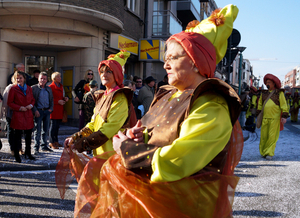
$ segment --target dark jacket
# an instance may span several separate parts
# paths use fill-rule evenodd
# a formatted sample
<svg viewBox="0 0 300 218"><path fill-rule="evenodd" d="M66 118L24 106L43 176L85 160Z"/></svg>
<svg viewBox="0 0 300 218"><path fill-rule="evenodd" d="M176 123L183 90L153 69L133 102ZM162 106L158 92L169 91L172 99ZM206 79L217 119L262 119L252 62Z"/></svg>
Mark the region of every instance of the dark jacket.
<svg viewBox="0 0 300 218"><path fill-rule="evenodd" d="M37 109L37 104L39 96L41 89L40 85L38 84L34 85L32 87L33 96L35 100L35 103L33 108L32 110L34 114ZM53 99L53 95L52 90L49 86L45 86L45 88L49 95L49 108L52 112L53 110L53 106L54 104Z"/></svg>

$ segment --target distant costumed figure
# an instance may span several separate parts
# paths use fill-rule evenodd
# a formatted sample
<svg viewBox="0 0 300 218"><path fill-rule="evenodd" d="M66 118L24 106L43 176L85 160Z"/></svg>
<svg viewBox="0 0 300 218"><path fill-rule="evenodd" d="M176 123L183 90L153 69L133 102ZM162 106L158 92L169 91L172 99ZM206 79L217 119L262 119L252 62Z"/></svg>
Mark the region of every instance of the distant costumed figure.
<svg viewBox="0 0 300 218"><path fill-rule="evenodd" d="M294 95L291 102L291 107L290 111L291 115L291 122L297 122L298 120L298 116L300 104L300 100L298 92L298 90L295 90Z"/></svg>
<svg viewBox="0 0 300 218"><path fill-rule="evenodd" d="M283 125L288 117L288 110L284 94L284 90L279 88L282 86L280 81L277 77L272 74L266 74L264 78L264 84L267 86L268 90L262 90L262 92L258 104L257 116L261 111L265 102L263 113L263 118L261 128L261 135L259 147L260 153L263 157L273 157L274 155L276 144L279 138L280 128L283 129ZM269 95L269 101L267 99Z"/></svg>
<svg viewBox="0 0 300 218"><path fill-rule="evenodd" d="M106 162L101 154L93 158L87 163L81 175L78 185L74 216L79 217L178 217L216 218L231 217L232 206L235 189L239 179L233 172L240 159L243 146L243 138L241 128L237 120L241 109L240 99L234 90L227 83L213 77L217 63L224 57L227 47L227 39L232 32L233 24L239 9L233 5L229 5L212 13L212 16L200 23L196 21L189 24L186 30L172 36L168 39L164 67L167 72L169 85L161 86L155 96L149 110L134 127L118 133L113 139L113 147L117 154L113 155Z"/></svg>

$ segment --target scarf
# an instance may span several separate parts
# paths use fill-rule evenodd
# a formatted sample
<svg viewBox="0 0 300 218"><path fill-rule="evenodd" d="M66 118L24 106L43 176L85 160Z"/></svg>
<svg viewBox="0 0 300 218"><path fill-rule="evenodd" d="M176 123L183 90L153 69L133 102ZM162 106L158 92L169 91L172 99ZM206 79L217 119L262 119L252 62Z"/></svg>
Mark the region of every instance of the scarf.
<svg viewBox="0 0 300 218"><path fill-rule="evenodd" d="M22 86L18 84L18 86L24 94L26 96L27 85L25 83L23 87Z"/></svg>

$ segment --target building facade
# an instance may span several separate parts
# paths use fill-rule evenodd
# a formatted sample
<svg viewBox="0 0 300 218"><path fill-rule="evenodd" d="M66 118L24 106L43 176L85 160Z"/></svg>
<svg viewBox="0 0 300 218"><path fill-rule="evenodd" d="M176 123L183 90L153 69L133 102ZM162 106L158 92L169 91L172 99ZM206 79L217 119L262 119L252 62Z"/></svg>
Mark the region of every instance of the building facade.
<svg viewBox="0 0 300 218"><path fill-rule="evenodd" d="M299 86L299 74L300 66L299 66L297 67L296 67L289 72L285 75L284 86L284 87L286 86L290 86L288 87L293 88L297 86L297 83ZM297 79L298 77L298 81Z"/></svg>
<svg viewBox="0 0 300 218"><path fill-rule="evenodd" d="M140 38L143 38L144 32L144 1L140 0L130 0L126 1L114 0L97 0L81 1L75 0L27 1L3 0L0 4L0 72L1 78L6 78L14 72L16 64L21 63L25 64L26 72L30 74L36 69L47 72L49 77L53 72L58 71L62 73L62 82L65 88L66 95L72 99L71 91L75 86L84 76L84 72L89 69L93 70L95 79L100 83L100 78L97 72L98 65L100 61L106 58L109 54L116 53L121 49L125 49L130 51L132 55L127 62L125 70L125 77L137 75L143 75L143 68L138 59L138 43ZM70 118L77 118L78 114L77 105L70 100L66 106ZM6 79L0 81L1 92L6 87L7 83Z"/></svg>
<svg viewBox="0 0 300 218"><path fill-rule="evenodd" d="M166 72L163 68L164 63L163 62L164 48L165 42L171 35L181 32L183 30L185 30L188 23L193 20L200 20L207 17L207 14L212 12L217 5L212 1L206 1L202 3L198 0L173 1L155 0L148 0L146 6L145 11L148 11L145 15L145 34L144 39L149 43L144 43L149 46L146 49L140 48L140 55L141 57L144 51L149 51L149 53L143 56L146 58L140 57L140 60L145 62L144 78L151 75L159 81L163 79L166 74ZM200 13L202 13L203 17L200 17ZM143 43L140 43L140 46L143 46ZM154 45L156 42L156 46Z"/></svg>

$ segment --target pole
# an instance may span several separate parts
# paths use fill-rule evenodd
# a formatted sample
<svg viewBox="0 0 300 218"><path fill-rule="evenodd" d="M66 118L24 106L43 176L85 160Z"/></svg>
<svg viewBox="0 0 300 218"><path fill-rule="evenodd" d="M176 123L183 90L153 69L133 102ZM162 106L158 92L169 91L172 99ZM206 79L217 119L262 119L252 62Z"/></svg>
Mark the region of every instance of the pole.
<svg viewBox="0 0 300 218"><path fill-rule="evenodd" d="M241 95L241 83L242 69L242 64L243 58L241 50L240 52L240 56L239 60L240 58L239 62L240 60L239 65L239 85L238 94Z"/></svg>

